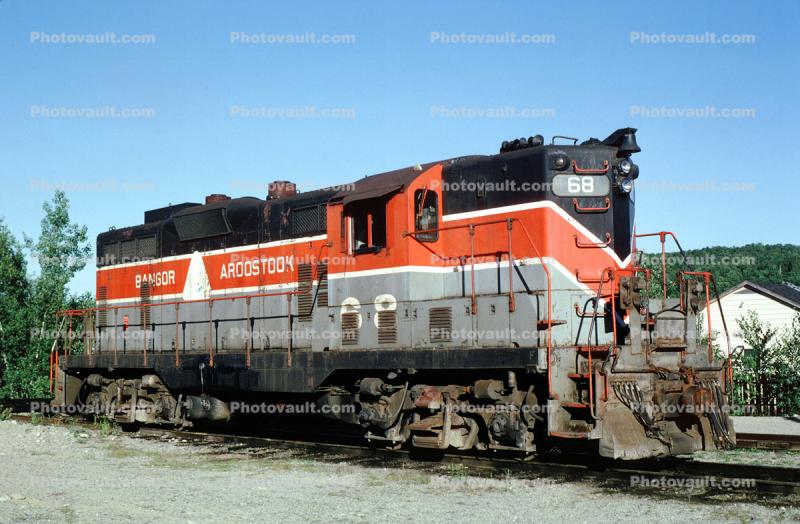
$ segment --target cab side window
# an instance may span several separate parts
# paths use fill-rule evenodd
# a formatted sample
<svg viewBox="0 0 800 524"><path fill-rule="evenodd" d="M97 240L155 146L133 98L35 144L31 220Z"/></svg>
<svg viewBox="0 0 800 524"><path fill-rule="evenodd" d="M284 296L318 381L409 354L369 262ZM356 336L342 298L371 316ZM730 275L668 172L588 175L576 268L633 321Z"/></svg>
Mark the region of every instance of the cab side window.
<svg viewBox="0 0 800 524"><path fill-rule="evenodd" d="M350 249L353 254L372 253L379 251L386 246L386 202L380 198L351 204L346 212L350 225Z"/></svg>
<svg viewBox="0 0 800 524"><path fill-rule="evenodd" d="M415 191L414 196L415 230L417 233L416 238L421 241L432 242L438 240L438 199L437 192L423 188Z"/></svg>

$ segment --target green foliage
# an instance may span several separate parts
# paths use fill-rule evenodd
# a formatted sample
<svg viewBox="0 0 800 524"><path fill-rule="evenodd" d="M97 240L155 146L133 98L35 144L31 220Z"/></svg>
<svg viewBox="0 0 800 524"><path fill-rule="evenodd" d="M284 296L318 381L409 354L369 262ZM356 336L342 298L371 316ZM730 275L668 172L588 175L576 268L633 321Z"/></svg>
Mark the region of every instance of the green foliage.
<svg viewBox="0 0 800 524"><path fill-rule="evenodd" d="M789 414L800 413L800 373L796 365L800 356L800 315L796 316L791 325L783 329L779 329L761 321L756 312L751 311L737 320L743 338L749 351L734 354L734 381L743 385L749 393L748 398L742 398L742 390L735 388L735 404L742 405L753 402L758 409L768 401L775 398L779 412Z"/></svg>
<svg viewBox="0 0 800 524"><path fill-rule="evenodd" d="M30 295L30 286L28 281L26 260L21 247L5 224L0 219L0 397L2 397L3 381L6 371L18 355L20 349L28 344L31 321L26 305Z"/></svg>
<svg viewBox="0 0 800 524"><path fill-rule="evenodd" d="M766 245L762 244L750 244L740 247L723 247L719 246L685 251L686 260L693 271L711 271L714 275L720 294L745 280L760 282L782 283L787 282L800 285L800 246L789 244ZM649 297L658 297L662 295L662 276L661 253L657 252L646 252L641 254L641 265L653 271ZM668 296L677 298L678 294L676 275L679 270L686 268L681 252L666 252Z"/></svg>
<svg viewBox="0 0 800 524"><path fill-rule="evenodd" d="M119 432L119 427L115 420L105 416L95 416L93 421L93 425L94 429L98 430L101 437L106 437L115 434Z"/></svg>
<svg viewBox="0 0 800 524"><path fill-rule="evenodd" d="M5 225L0 223L0 338L0 398L42 398L49 394L49 357L57 321L57 312L65 309L91 306L92 295L71 296L66 285L85 265L92 251L88 241L87 228L71 222L69 216L69 203L63 191L56 191L52 201L42 205L45 215L41 222L41 233L37 240L25 238L24 245L20 245ZM29 276L23 249L28 249L38 263L40 271L36 276Z"/></svg>

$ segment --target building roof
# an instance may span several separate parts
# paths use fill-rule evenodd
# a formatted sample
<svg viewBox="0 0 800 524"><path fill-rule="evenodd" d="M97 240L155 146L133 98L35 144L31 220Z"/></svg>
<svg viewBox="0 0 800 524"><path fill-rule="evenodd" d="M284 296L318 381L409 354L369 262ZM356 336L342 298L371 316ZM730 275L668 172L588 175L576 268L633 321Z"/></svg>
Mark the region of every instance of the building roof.
<svg viewBox="0 0 800 524"><path fill-rule="evenodd" d="M800 288L794 286L789 284L773 283L758 283L750 281L744 281L720 295L721 299L744 288L768 297L796 310L800 311Z"/></svg>

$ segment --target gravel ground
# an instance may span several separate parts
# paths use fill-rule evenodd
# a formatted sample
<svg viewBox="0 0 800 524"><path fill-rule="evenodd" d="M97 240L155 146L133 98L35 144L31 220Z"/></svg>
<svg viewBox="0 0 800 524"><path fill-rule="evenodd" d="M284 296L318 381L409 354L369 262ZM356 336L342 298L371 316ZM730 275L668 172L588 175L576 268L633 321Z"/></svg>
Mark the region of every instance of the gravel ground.
<svg viewBox="0 0 800 524"><path fill-rule="evenodd" d="M81 427L48 426L8 421L0 422L0 522L40 521L65 522L234 522L238 521L291 522L526 522L713 521L733 522L756 521L800 521L800 508L789 505L780 507L722 500L708 501L669 499L655 492L652 497L611 491L583 483L558 483L545 479L526 480L471 477L457 467L442 473L422 471L418 468L380 468L299 458L284 450L265 450L257 456L218 449L139 439Z"/></svg>

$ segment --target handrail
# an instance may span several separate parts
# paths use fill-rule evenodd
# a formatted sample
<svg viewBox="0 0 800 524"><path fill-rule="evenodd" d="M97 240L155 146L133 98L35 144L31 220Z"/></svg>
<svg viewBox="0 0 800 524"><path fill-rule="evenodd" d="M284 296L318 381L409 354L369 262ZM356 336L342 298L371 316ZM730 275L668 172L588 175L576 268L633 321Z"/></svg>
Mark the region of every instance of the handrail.
<svg viewBox="0 0 800 524"><path fill-rule="evenodd" d="M574 173L579 174L604 174L608 172L609 168L609 163L607 159L602 162L603 167L598 169L592 168L580 168L577 164L577 160L572 160L571 164L573 169Z"/></svg>
<svg viewBox="0 0 800 524"><path fill-rule="evenodd" d="M600 284L609 281L602 278L605 271L601 272L601 276L596 278L590 277L581 277L579 270L576 270L575 275L578 282L586 284Z"/></svg>
<svg viewBox="0 0 800 524"><path fill-rule="evenodd" d="M578 198L573 198L572 202L576 211L580 213L598 213L605 212L609 210L611 206L610 200L607 196L604 199L604 207L581 207Z"/></svg>
<svg viewBox="0 0 800 524"><path fill-rule="evenodd" d="M180 300L143 304L122 305L69 310L58 311L56 315L79 316L84 314L88 311L96 311L126 309L133 308L138 309L146 307L159 307L171 305L224 301L228 300L232 301L241 299L291 295L305 294L307 291L285 291L287 292L267 293L219 297L212 297L205 299ZM130 299L135 301L135 298Z"/></svg>
<svg viewBox="0 0 800 524"><path fill-rule="evenodd" d="M104 311L115 311L114 329L117 327L116 313L121 309L135 309L140 310L144 308L159 307L174 305L176 309L176 319L175 328L176 332L175 347L175 366L179 368L180 362L178 335L179 329L179 309L181 304L209 303L209 331L211 331L212 317L211 309L214 302L239 300L243 299L248 302L253 298L287 296L288 301L292 296L306 293L308 291L292 290L280 292L259 293L244 295L217 297L211 297L203 299L179 300L152 302L145 304L118 305L64 310L56 312L57 316L61 316L65 319L70 318L70 333L72 324L72 318L84 316L91 312ZM214 367L214 351L209 332L208 342L209 366ZM147 343L147 338L145 334L143 350L143 365L148 366ZM113 351L115 366L117 363L116 336L115 335ZM290 341L288 351L291 364L291 330L289 330ZM289 302L288 317L291 324L291 302ZM70 334L69 344L65 350L65 356L70 348L72 338ZM250 354L248 346L246 359L249 368ZM58 368L58 351L56 351L55 364ZM93 347L89 351L90 356L94 354ZM54 345L59 337L57 332Z"/></svg>
<svg viewBox="0 0 800 524"><path fill-rule="evenodd" d="M683 270L679 272L679 279L684 275L703 276L705 281L709 336L709 361L713 355L713 347L711 343L710 297L709 281L712 284L717 302L724 331L725 331L728 357L728 380L732 385L732 371L730 341L730 337L722 308L715 278L712 272L694 271L689 262L686 254L676 236L672 231L661 231L656 233L636 234L634 238L640 238L658 236L661 244L662 272L662 283L663 303L662 307L666 308L667 289L666 268L666 259L665 244L667 235L672 238L681 254L683 264L688 270Z"/></svg>
<svg viewBox="0 0 800 524"><path fill-rule="evenodd" d="M574 303L575 313L577 317L583 319L590 318L594 318L599 315L595 306L592 313L586 313L586 309L584 306L583 312L578 303ZM595 300L594 297L590 297L590 300Z"/></svg>
<svg viewBox="0 0 800 524"><path fill-rule="evenodd" d="M523 231L541 264L547 278L547 291L548 313L547 323L548 329L548 347L547 351L548 373L548 394L549 398L558 398L557 395L555 397L552 390L552 291L551 274L549 269L545 263L524 223L519 218L511 218L507 220L515 220L519 222L522 227Z"/></svg>
<svg viewBox="0 0 800 524"><path fill-rule="evenodd" d="M551 398L557 398L552 391L552 282L551 273L523 221L520 218L514 217L509 218L473 223L454 225L409 232L404 232L401 236L416 238L417 235L423 234L468 228L470 229L471 247L472 249L472 239L474 235L474 229L480 226L494 225L504 223L508 224L509 235L511 235L512 225L515 221L520 224L526 237L541 265L545 273L547 281L548 314L547 318L548 340L547 360L548 362L548 396ZM510 251L511 243L509 239L509 271L512 271L513 261L513 257ZM474 260L472 269L473 279L473 304L475 300L474 294L475 292L474 281ZM509 293L513 294L513 289L510 289ZM513 284L513 275L510 280Z"/></svg>
<svg viewBox="0 0 800 524"><path fill-rule="evenodd" d="M606 241L600 243L588 242L582 242L578 235L574 235L575 243L576 247L581 248L605 248L609 247L612 241L612 237L610 233L606 232L605 237Z"/></svg>
<svg viewBox="0 0 800 524"><path fill-rule="evenodd" d="M474 258L477 256L474 250L474 245L475 229L480 226L496 225L505 223L507 225L508 237L508 250L507 254L509 263L509 312L515 311L515 301L513 293L513 276L514 258L512 252L512 239L513 221L520 219L512 218L494 220L474 223L454 225L437 228L432 228L424 230L416 230L412 232L402 232L402 238L411 237L420 242L417 236L427 234L468 228L470 240L470 253L471 293L471 314L477 314L477 298L475 280Z"/></svg>
<svg viewBox="0 0 800 524"><path fill-rule="evenodd" d="M57 356L58 355L57 348L58 337L66 321L66 317L64 317L56 331L56 336L53 341L50 352L49 365L49 386L50 392L52 395L54 388L54 378L57 387L57 373L58 369Z"/></svg>
<svg viewBox="0 0 800 524"><path fill-rule="evenodd" d="M710 312L710 293L709 282L713 285L714 292L718 307L726 338L728 372L726 377L732 385L732 361L730 343L730 337L720 299L715 278L712 272L705 271L681 271L679 275L704 276L706 300L706 312L708 328L708 350L709 364L713 356L712 331Z"/></svg>
<svg viewBox="0 0 800 524"><path fill-rule="evenodd" d="M415 237L421 234L460 229L468 228L470 232L472 256L471 260L472 272L472 292L473 314L475 314L476 294L474 279L474 234L477 227L506 223L509 233L508 245L509 249L509 272L513 271L514 264L511 249L511 233L513 229L513 222L517 221L540 263L546 276L547 284L547 323L548 337L547 348L548 370L548 395L552 398L558 398L552 390L552 275L527 228L520 218L507 218L496 220L443 227L402 233L403 237ZM57 313L66 317L80 316L92 311L115 311L128 308L139 309L146 307L161 307L173 305L179 308L181 304L202 303L212 304L218 301L248 299L266 297L300 295L306 291L291 291L220 297L211 297L204 299L180 300L165 301L140 304L103 306L80 309L63 310ZM510 307L513 307L513 273L509 277ZM176 340L176 366L179 362L177 338ZM210 358L213 363L213 351L209 349Z"/></svg>
<svg viewBox="0 0 800 524"><path fill-rule="evenodd" d="M675 234L670 231L661 231L656 233L636 234L633 236L636 238L641 238L658 236L660 240L661 246L662 272L663 299L662 304L662 309L666 308L667 291L666 268L666 255L665 248L666 236L672 237L682 256L684 265L691 271L693 270L687 259L686 253L684 251Z"/></svg>

